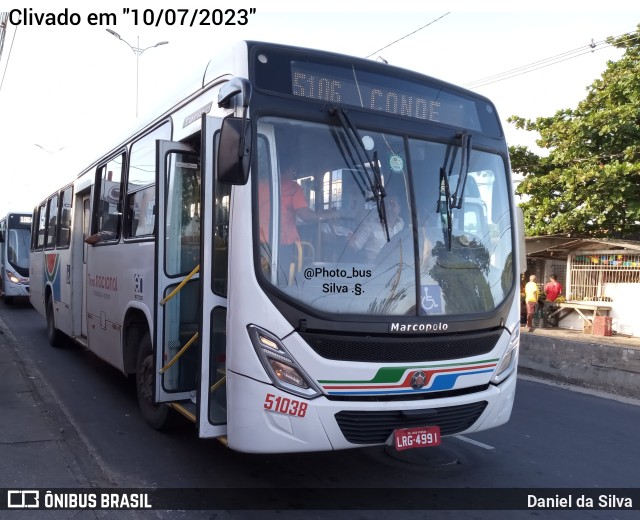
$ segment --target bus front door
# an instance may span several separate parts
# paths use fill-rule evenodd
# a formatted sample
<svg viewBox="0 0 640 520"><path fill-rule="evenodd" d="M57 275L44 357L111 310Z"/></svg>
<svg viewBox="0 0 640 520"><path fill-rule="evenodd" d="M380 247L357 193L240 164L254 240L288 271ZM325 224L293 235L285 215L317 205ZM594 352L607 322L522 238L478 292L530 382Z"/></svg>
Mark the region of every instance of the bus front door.
<svg viewBox="0 0 640 520"><path fill-rule="evenodd" d="M157 402L182 402L195 417L196 390L198 377L200 341L198 335L199 313L198 305L200 288L199 264L200 232L196 209L199 204L200 168L200 156L190 147L180 143L157 141L157 148L156 255L155 336L154 340L155 366L155 396Z"/></svg>
<svg viewBox="0 0 640 520"><path fill-rule="evenodd" d="M211 264L209 241L211 234L209 218L203 218L203 206L207 204L203 182L203 161L211 162L207 145L201 153L183 143L157 141L157 208L155 340L155 392L157 402L173 402L197 423L201 437L217 437L226 434L226 405L223 422L202 431L201 423L209 424L207 418L202 416L202 409L209 406L209 392L202 400L199 382L210 380L209 349L201 346L211 344L211 313L203 308L203 295L210 292L209 272ZM201 245L203 236L205 245Z"/></svg>
<svg viewBox="0 0 640 520"><path fill-rule="evenodd" d="M203 174L202 191L202 221L203 251L202 265L208 267L200 272L202 288L201 296L202 322L200 331L203 348L201 352L201 364L202 368L199 391L199 403L198 424L199 436L204 438L217 437L226 434L227 414L226 381L226 334L227 312L227 284L229 239L229 214L231 195L231 186L218 183L216 173L215 162L217 142L221 120L210 117L203 117L201 161Z"/></svg>
<svg viewBox="0 0 640 520"><path fill-rule="evenodd" d="M90 235L91 204L90 195L84 195L82 198L82 227L83 231L82 238L83 239L82 244L83 251L82 258L82 285L81 318L81 334L84 338L88 338L87 321L87 268L88 244L84 241Z"/></svg>

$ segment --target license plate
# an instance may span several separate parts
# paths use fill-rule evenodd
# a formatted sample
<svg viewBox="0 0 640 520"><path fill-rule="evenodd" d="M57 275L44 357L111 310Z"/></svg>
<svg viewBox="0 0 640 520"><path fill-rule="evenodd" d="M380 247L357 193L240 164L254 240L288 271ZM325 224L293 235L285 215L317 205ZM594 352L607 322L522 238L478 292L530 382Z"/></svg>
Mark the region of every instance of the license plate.
<svg viewBox="0 0 640 520"><path fill-rule="evenodd" d="M415 448L420 448L440 445L441 443L440 426L429 426L428 427L401 429L394 431L395 446L396 450L400 451Z"/></svg>

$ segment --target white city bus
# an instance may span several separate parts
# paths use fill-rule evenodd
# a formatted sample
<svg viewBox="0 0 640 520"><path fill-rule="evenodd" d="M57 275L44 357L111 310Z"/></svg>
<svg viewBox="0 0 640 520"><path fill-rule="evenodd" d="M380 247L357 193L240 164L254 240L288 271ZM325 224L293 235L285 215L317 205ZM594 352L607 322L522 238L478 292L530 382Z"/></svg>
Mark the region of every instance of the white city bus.
<svg viewBox="0 0 640 520"><path fill-rule="evenodd" d="M5 303L11 304L15 297L29 298L29 267L32 217L30 213L9 213L0 219L0 293Z"/></svg>
<svg viewBox="0 0 640 520"><path fill-rule="evenodd" d="M256 42L242 42L226 55L208 65L196 90L109 151L35 208L31 277L31 303L47 318L49 340L54 345L68 335L126 374L136 374L138 398L143 418L154 428L163 428L171 407L192 420L202 438L217 438L235 450L247 452L302 452L394 444L398 449L438 444L441 437L493 428L509 420L515 393L519 337L519 264L522 259L505 137L493 104L485 98L441 81L382 63L313 50Z"/></svg>

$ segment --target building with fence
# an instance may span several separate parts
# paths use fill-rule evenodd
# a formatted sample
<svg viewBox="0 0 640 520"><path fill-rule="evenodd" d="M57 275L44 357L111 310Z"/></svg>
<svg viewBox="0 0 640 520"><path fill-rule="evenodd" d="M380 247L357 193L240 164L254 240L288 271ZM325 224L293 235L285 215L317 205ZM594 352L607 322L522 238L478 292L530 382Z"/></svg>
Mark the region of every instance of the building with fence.
<svg viewBox="0 0 640 520"><path fill-rule="evenodd" d="M563 237L531 237L526 239L527 259L527 269L525 281L531 273L536 275L542 292L551 274L555 274L563 287L563 310L557 313L559 327L573 329L581 329L591 333L596 316L608 317L612 333L640 337L640 321L638 317L638 302L640 295L640 241L635 241L600 239L579 239Z"/></svg>

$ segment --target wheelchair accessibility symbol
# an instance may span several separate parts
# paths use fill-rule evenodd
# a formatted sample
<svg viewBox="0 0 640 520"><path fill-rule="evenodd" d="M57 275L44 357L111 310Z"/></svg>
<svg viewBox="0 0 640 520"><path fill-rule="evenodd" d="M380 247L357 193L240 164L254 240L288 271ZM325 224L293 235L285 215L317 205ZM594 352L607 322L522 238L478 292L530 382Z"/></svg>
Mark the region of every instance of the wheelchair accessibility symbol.
<svg viewBox="0 0 640 520"><path fill-rule="evenodd" d="M424 313L438 314L443 313L441 288L437 285L423 285L421 288L421 307Z"/></svg>

